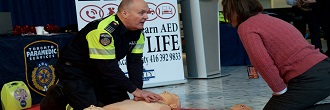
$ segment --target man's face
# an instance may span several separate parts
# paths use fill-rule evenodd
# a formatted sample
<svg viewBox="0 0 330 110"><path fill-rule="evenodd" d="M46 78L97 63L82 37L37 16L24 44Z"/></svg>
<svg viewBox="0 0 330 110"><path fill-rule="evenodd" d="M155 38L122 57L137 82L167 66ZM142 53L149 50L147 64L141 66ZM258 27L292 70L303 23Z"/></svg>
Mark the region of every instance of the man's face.
<svg viewBox="0 0 330 110"><path fill-rule="evenodd" d="M126 27L130 30L139 30L144 28L144 24L148 18L147 12L149 11L149 7L148 7L147 3L142 0L140 1L138 1L131 5L131 6L128 10L127 26Z"/></svg>

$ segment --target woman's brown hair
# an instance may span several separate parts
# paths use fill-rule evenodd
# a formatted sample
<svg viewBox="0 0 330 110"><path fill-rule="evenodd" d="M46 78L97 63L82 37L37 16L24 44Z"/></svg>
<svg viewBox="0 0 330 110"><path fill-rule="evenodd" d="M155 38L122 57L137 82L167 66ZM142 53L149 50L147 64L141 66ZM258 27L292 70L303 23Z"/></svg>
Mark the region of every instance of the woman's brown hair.
<svg viewBox="0 0 330 110"><path fill-rule="evenodd" d="M224 18L228 20L230 21L228 22L232 22L233 18L234 17L236 17L237 24L236 27L237 27L243 22L252 16L253 16L263 11L263 8L261 4L258 0L223 0L222 2L223 8ZM237 16L233 16L233 15L237 15Z"/></svg>

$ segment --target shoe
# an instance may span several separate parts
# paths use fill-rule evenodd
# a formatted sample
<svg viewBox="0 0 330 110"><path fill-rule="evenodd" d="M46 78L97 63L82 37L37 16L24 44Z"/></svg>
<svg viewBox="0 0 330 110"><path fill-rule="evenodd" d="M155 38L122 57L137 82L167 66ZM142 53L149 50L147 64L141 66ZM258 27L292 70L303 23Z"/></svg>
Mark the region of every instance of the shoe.
<svg viewBox="0 0 330 110"><path fill-rule="evenodd" d="M50 86L46 93L46 96L41 100L40 105L40 110L65 110L66 106L68 103L68 102L62 90L63 88L59 85L54 85Z"/></svg>

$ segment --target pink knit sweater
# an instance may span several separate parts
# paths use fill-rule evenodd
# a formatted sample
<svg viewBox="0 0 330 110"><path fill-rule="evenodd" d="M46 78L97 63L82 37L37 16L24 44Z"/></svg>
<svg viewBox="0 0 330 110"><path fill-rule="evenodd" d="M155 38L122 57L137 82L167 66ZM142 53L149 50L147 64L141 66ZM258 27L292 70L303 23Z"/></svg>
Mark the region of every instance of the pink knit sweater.
<svg viewBox="0 0 330 110"><path fill-rule="evenodd" d="M259 72L270 88L275 92L281 91L286 88L288 81L293 78L305 72L314 65L328 57L323 54L318 51L320 50L314 49L313 45L309 44L299 31L295 27L288 23L284 21L270 16L262 13L256 15L251 17L239 25L238 29L238 33L243 44L247 52L249 57L252 64Z"/></svg>

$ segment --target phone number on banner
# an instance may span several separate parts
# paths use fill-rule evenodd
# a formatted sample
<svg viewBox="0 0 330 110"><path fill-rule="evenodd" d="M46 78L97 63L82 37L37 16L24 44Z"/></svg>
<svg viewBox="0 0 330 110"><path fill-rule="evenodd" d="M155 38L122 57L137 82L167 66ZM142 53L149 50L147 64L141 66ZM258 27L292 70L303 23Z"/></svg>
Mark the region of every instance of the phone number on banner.
<svg viewBox="0 0 330 110"><path fill-rule="evenodd" d="M182 57L180 52L176 52L178 53L168 53L156 54L150 55L150 62L164 62L177 60L181 60Z"/></svg>

